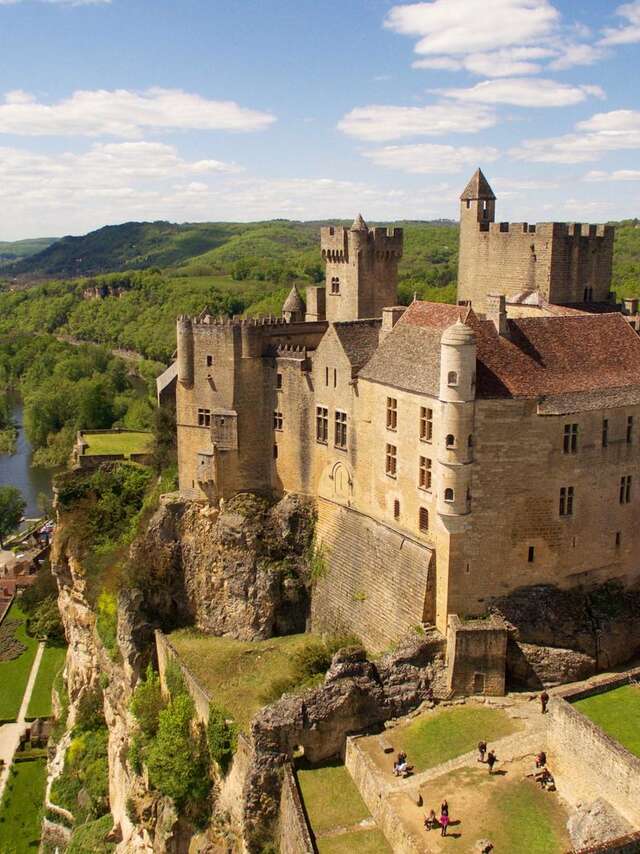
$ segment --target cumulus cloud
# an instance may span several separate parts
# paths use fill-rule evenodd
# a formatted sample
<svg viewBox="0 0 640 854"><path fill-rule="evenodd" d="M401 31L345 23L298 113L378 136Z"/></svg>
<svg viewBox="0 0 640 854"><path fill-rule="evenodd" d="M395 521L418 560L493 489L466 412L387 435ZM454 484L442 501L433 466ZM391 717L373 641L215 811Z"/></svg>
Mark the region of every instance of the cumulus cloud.
<svg viewBox="0 0 640 854"><path fill-rule="evenodd" d="M616 9L616 15L626 19L626 23L618 28L605 28L600 44L605 45L620 45L640 42L640 0L635 0L635 2L627 3L620 6Z"/></svg>
<svg viewBox="0 0 640 854"><path fill-rule="evenodd" d="M198 130L255 131L268 127L276 118L271 114L242 107L235 102L211 100L176 89L151 88L143 92L124 90L78 90L68 98L53 104L40 103L32 94L20 91L6 93L4 103L0 103L0 133L34 136L50 135L57 136L73 135L92 136L105 135L126 138L140 138L147 130Z"/></svg>
<svg viewBox="0 0 640 854"><path fill-rule="evenodd" d="M582 102L589 96L605 97L601 87L587 85L577 86L561 83L548 79L505 78L483 81L470 88L441 90L441 94L466 102L489 104L506 104L528 108L547 107L561 107L573 105Z"/></svg>
<svg viewBox="0 0 640 854"><path fill-rule="evenodd" d="M450 145L424 144L387 146L362 152L376 165L413 174L446 174L459 172L463 169L482 163L495 161L499 155L499 151L491 147L455 147Z"/></svg>
<svg viewBox="0 0 640 854"><path fill-rule="evenodd" d="M417 60L413 63L413 67L419 69L452 70L465 70L478 75L488 77L505 77L539 73L542 69L542 64L532 61L555 56L555 52L549 48L535 47L519 47L517 48L506 48L492 52L474 53L460 58L446 57L430 57Z"/></svg>
<svg viewBox="0 0 640 854"><path fill-rule="evenodd" d="M640 111L628 110L617 110L609 112L596 114L589 119L578 123L575 127L577 132L558 137L524 140L519 147L511 149L510 154L516 159L536 162L579 163L597 160L607 151L640 149Z"/></svg>
<svg viewBox="0 0 640 854"><path fill-rule="evenodd" d="M491 127L496 124L496 117L493 111L481 106L465 106L453 104L438 104L420 107L410 107L375 105L356 108L343 117L337 127L347 134L367 141L383 141L394 140L412 136L434 136L449 133L471 133Z"/></svg>
<svg viewBox="0 0 640 854"><path fill-rule="evenodd" d="M591 65L603 59L607 52L600 47L585 43L571 43L565 45L554 60L549 63L548 68L555 71L565 70L577 66Z"/></svg>

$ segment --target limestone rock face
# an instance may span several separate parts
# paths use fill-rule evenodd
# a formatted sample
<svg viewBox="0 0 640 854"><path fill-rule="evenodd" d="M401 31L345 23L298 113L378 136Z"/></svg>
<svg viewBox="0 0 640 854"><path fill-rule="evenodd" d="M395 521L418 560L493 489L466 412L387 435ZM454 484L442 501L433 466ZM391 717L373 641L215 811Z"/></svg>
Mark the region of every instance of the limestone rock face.
<svg viewBox="0 0 640 854"><path fill-rule="evenodd" d="M518 687L537 690L544 686L549 687L587 678L596 672L596 659L575 650L528 644L510 640L507 649L507 669L512 687Z"/></svg>
<svg viewBox="0 0 640 854"><path fill-rule="evenodd" d="M611 840L623 837L633 831L632 827L605 799L599 798L595 801L582 806L572 815L567 823L567 827L572 842L576 850L580 850L604 843Z"/></svg>
<svg viewBox="0 0 640 854"><path fill-rule="evenodd" d="M305 631L309 605L309 579L308 561L313 533L314 513L312 504L302 497L289 495L273 506L258 496L242 494L229 501L221 510L195 502L166 499L151 521L146 536L133 546L131 563L137 573L136 584L143 591L144 609L165 627L190 622L206 633L246 640L264 639L274 635Z"/></svg>

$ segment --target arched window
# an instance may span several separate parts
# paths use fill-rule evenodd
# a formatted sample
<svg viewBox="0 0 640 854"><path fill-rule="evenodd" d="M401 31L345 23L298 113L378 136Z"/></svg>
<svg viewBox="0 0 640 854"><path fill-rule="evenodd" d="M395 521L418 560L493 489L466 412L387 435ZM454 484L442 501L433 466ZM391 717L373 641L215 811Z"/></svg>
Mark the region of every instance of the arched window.
<svg viewBox="0 0 640 854"><path fill-rule="evenodd" d="M444 494L444 500L448 502L453 502L454 498L454 492L452 488L446 488Z"/></svg>
<svg viewBox="0 0 640 854"><path fill-rule="evenodd" d="M458 386L458 374L454 371L450 371L448 374L448 386L453 387Z"/></svg>
<svg viewBox="0 0 640 854"><path fill-rule="evenodd" d="M451 448L455 447L455 438L452 434L448 434L446 437L446 446L447 448Z"/></svg>
<svg viewBox="0 0 640 854"><path fill-rule="evenodd" d="M421 507L419 509L419 528L421 532L427 532L429 529L429 514L427 508Z"/></svg>

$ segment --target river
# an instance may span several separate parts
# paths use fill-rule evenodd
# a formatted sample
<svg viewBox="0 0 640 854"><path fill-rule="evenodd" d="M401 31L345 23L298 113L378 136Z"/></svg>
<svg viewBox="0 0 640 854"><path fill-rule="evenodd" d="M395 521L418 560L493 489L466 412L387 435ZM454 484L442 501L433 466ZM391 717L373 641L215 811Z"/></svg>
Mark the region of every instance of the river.
<svg viewBox="0 0 640 854"><path fill-rule="evenodd" d="M29 518L40 516L42 511L38 507L37 499L40 493L45 493L49 499L52 495L52 480L54 472L44 469L31 467L32 448L25 434L23 426L23 410L22 403L19 398L12 398L12 413L14 421L19 428L16 453L12 455L0 454L0 485L12 485L20 489L27 504L25 516Z"/></svg>

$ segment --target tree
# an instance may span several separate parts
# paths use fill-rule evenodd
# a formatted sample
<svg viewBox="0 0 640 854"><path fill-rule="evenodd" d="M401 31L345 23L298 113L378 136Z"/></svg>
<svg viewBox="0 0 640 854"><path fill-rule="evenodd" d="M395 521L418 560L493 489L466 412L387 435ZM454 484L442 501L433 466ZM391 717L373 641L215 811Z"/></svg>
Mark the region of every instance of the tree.
<svg viewBox="0 0 640 854"><path fill-rule="evenodd" d="M26 506L26 502L17 488L12 486L4 486L0 488L0 548L4 548L4 540L8 534L14 531L22 517Z"/></svg>

